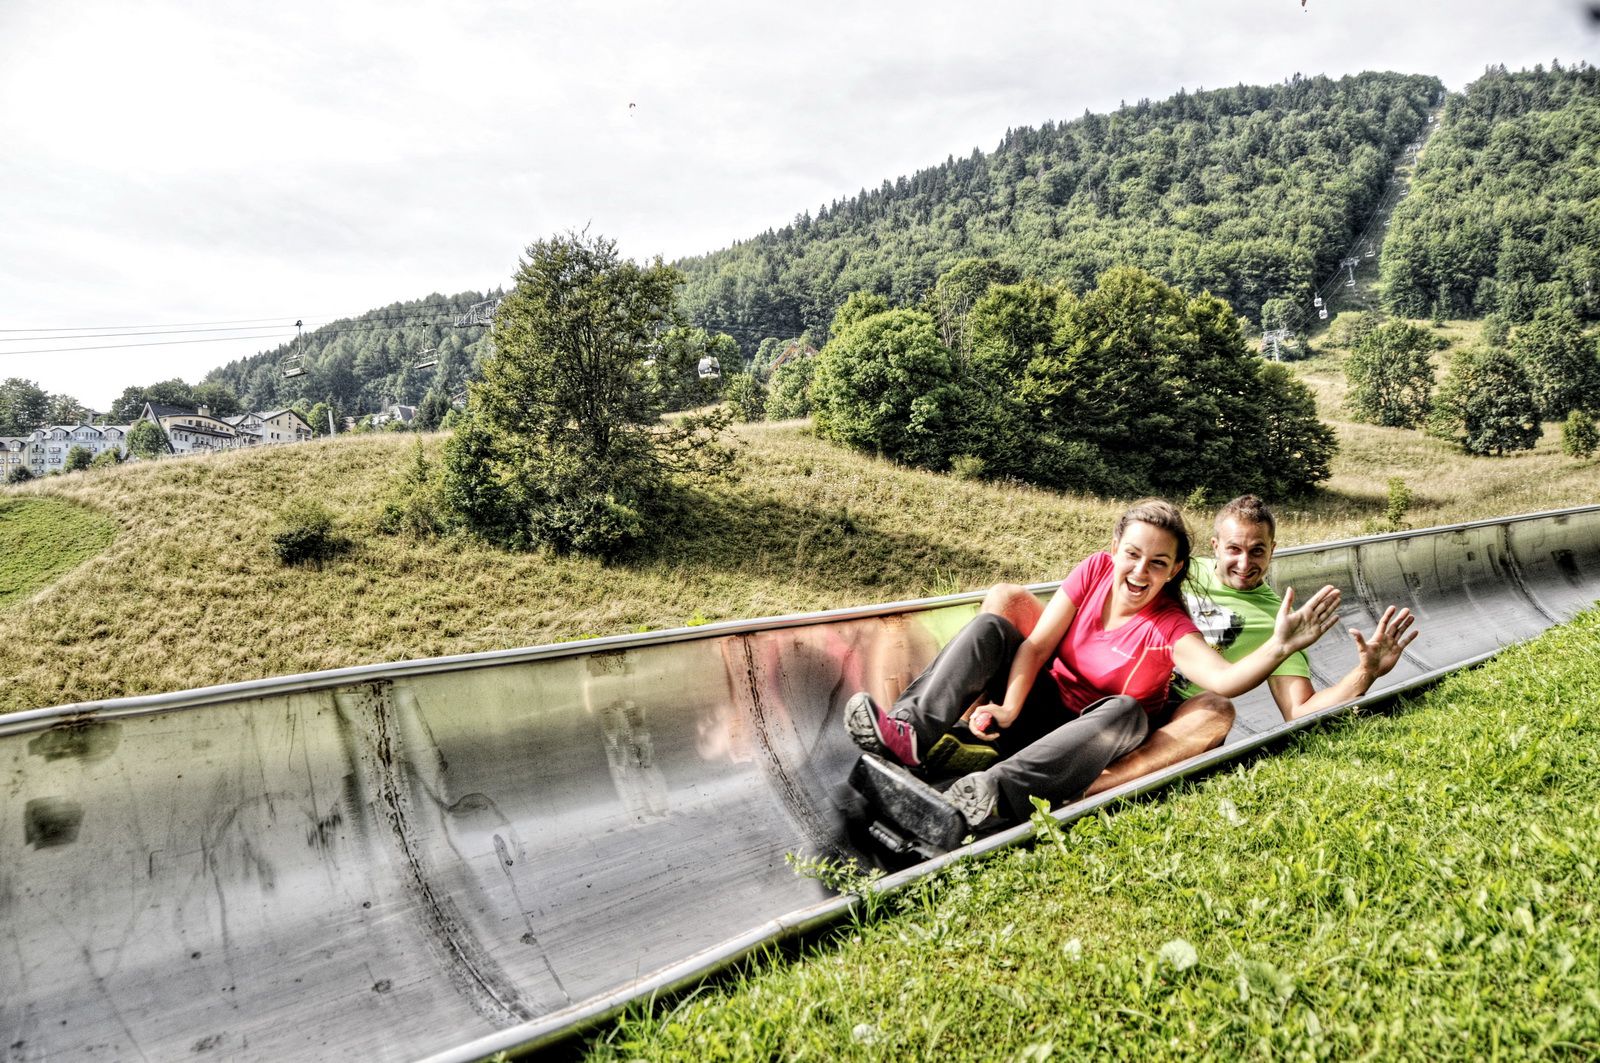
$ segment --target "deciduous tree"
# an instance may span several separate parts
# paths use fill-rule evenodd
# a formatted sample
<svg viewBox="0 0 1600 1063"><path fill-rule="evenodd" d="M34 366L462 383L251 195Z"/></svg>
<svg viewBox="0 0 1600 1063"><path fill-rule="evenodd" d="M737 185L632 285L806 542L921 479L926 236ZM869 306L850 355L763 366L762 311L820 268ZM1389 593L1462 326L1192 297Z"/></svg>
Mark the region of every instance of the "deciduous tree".
<svg viewBox="0 0 1600 1063"><path fill-rule="evenodd" d="M1369 332L1358 344L1345 363L1345 373L1350 386L1348 405L1358 419L1389 427L1413 428L1418 426L1427 415L1436 377L1428 356L1435 344L1430 331L1405 321L1391 321Z"/></svg>
<svg viewBox="0 0 1600 1063"><path fill-rule="evenodd" d="M620 257L612 240L573 233L535 242L520 265L515 286L496 313L493 328L495 354L483 364L483 379L472 388L472 416L446 445L444 497L453 500L459 517L480 534L511 545L538 545L610 556L642 537L660 512L666 486L675 474L710 473L726 464L727 453L713 441L726 422L726 413L681 418L668 427L660 423L660 399L643 369L644 357L675 318L674 300L679 274L659 261L643 266Z"/></svg>

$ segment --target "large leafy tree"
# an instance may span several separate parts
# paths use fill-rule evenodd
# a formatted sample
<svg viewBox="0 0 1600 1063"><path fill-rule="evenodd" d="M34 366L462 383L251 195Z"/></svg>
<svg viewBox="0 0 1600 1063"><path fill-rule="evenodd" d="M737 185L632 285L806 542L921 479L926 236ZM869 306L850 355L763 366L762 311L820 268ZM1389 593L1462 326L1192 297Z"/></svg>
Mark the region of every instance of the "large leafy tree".
<svg viewBox="0 0 1600 1063"><path fill-rule="evenodd" d="M708 441L726 422L724 413L683 418L669 427L660 424L660 397L645 372L644 361L661 334L675 323L676 271L658 261L643 266L620 257L613 241L581 232L534 242L519 267L516 283L493 319L494 355L483 364L483 379L472 387L472 419L450 439L444 464L444 493L459 518L481 534L513 546L545 545L557 549L613 556L642 537L660 511L668 482L675 473L709 471L726 455Z"/></svg>
<svg viewBox="0 0 1600 1063"><path fill-rule="evenodd" d="M60 425L74 425L88 420L91 411L74 397L64 394L51 394L48 398L48 409L47 416L50 423Z"/></svg>
<svg viewBox="0 0 1600 1063"><path fill-rule="evenodd" d="M1509 347L1526 372L1542 420L1564 419L1568 413L1575 410L1592 413L1600 410L1600 363L1593 344L1585 335L1576 317L1567 309L1541 309L1530 323L1517 329Z"/></svg>
<svg viewBox="0 0 1600 1063"><path fill-rule="evenodd" d="M1542 434L1533 387L1518 360L1506 350L1495 348L1476 348L1459 352L1452 361L1449 375L1440 390L1436 411L1430 420L1430 431L1454 440L1467 454L1498 455L1534 448Z"/></svg>
<svg viewBox="0 0 1600 1063"><path fill-rule="evenodd" d="M194 386L191 390L191 399L195 406L205 405L213 417L229 417L243 412L243 406L238 396L231 387L219 381L206 381Z"/></svg>
<svg viewBox="0 0 1600 1063"><path fill-rule="evenodd" d="M1383 426L1409 428L1417 427L1427 415L1435 380L1429 354L1435 345L1432 333L1406 321L1393 321L1367 332L1345 362L1345 373L1351 388L1347 401L1353 414L1359 419Z"/></svg>
<svg viewBox="0 0 1600 1063"><path fill-rule="evenodd" d="M113 423L123 424L130 423L139 418L146 403L190 407L196 406L194 389L178 377L143 387L128 387L113 404L110 414Z"/></svg>
<svg viewBox="0 0 1600 1063"><path fill-rule="evenodd" d="M19 378L7 378L0 386L0 435L16 436L28 434L47 421L49 412L49 396L33 382Z"/></svg>
<svg viewBox="0 0 1600 1063"><path fill-rule="evenodd" d="M1022 398L1039 419L1040 448L1035 479L1046 483L1120 493L1149 492L1176 494L1203 487L1220 493L1255 488L1260 478L1248 447L1261 433L1261 415L1255 400L1260 362L1245 341L1236 316L1225 302L1207 294L1189 297L1142 270L1126 267L1107 272L1094 290L1065 305L1050 350L1029 362L1021 381Z"/></svg>
<svg viewBox="0 0 1600 1063"><path fill-rule="evenodd" d="M1284 497L1305 493L1312 485L1327 479L1331 473L1331 462L1337 450L1337 439L1332 429L1317 418L1315 398L1311 389L1280 364L1264 363L1260 367L1258 388L1255 398L1263 417L1260 435L1253 440L1242 441L1241 454L1253 453L1253 463L1261 478L1260 491L1268 497Z"/></svg>
<svg viewBox="0 0 1600 1063"><path fill-rule="evenodd" d="M907 463L932 468L944 468L950 456L961 398L952 357L937 337L933 318L925 312L901 309L885 311L859 318L839 329L819 355L811 392L818 432L825 438Z"/></svg>

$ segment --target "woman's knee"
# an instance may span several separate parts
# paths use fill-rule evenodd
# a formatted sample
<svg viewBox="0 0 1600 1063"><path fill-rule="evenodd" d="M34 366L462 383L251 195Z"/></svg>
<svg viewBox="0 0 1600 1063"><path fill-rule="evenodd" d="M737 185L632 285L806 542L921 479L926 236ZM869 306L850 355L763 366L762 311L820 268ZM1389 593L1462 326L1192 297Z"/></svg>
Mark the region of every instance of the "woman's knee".
<svg viewBox="0 0 1600 1063"><path fill-rule="evenodd" d="M992 614L1004 617L1025 636L1030 633L1042 612L1042 608L1036 597L1023 586L1010 583L1000 583L990 588L980 607L980 615Z"/></svg>

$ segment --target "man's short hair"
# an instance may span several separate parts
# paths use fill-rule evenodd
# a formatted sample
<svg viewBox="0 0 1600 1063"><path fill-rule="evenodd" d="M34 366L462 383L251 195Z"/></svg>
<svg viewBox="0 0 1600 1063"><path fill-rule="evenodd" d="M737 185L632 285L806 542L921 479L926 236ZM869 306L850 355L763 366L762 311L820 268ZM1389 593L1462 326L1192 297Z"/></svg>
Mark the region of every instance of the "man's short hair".
<svg viewBox="0 0 1600 1063"><path fill-rule="evenodd" d="M1219 528L1224 520L1231 518L1239 522L1266 526L1271 539L1275 541L1276 535L1276 525L1274 517L1267 505L1255 494L1244 494L1230 501L1219 510L1214 521L1214 528Z"/></svg>

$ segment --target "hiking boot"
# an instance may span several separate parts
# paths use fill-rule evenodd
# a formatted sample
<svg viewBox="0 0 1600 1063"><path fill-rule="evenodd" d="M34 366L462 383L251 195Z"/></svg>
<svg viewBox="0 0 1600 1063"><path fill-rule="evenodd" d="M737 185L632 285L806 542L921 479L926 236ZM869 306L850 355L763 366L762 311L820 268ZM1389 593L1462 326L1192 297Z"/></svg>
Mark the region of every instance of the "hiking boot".
<svg viewBox="0 0 1600 1063"><path fill-rule="evenodd" d="M867 692L862 691L853 695L847 702L845 708L845 722L850 735L855 744L865 751L886 757L908 767L919 767L918 742L916 732L909 722L891 717L883 712Z"/></svg>
<svg viewBox="0 0 1600 1063"><path fill-rule="evenodd" d="M959 779L945 791L945 798L961 812L969 827L976 828L998 813L997 785L986 772L975 772Z"/></svg>

